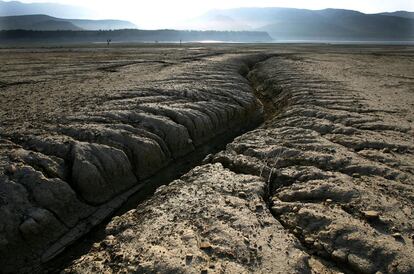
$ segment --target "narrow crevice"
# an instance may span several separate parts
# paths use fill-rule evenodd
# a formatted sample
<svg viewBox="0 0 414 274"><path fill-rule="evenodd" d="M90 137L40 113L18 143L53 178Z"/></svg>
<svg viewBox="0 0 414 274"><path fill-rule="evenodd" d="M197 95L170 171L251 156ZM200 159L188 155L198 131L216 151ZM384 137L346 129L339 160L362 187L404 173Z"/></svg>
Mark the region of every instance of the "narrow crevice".
<svg viewBox="0 0 414 274"><path fill-rule="evenodd" d="M264 164L262 170L266 167L271 170L269 174L265 174L243 170L232 164L221 163L227 168L236 173L241 173L253 175L261 177L265 182L265 190L262 198L265 203L267 208L274 218L283 226L286 231L297 239L301 243L303 251L305 252L317 260L326 264L335 269L347 274L359 273L351 271L349 265L337 261L331 258L329 255L315 249L314 247L307 244L301 235L296 233L280 218L272 211L273 202L272 199L272 194L286 184L282 184L277 186L274 183L278 177L277 172L273 172L273 169ZM254 70L260 65L260 62L249 68L249 72L246 76L250 83L258 100L260 100L264 107L265 113L265 121L274 118L285 110L290 104L291 96L289 92L282 87L278 85L278 90L274 90L274 79L271 83L263 84L267 81ZM282 100L275 101L275 99L279 99L282 95Z"/></svg>
<svg viewBox="0 0 414 274"><path fill-rule="evenodd" d="M249 174L264 182L260 202L260 209L266 208L268 218L273 219L281 232L295 241L295 247L308 257L308 265L312 272L320 273L320 267L335 271L350 274L371 272L364 266L385 268L391 258L378 259L383 249L376 243L378 233L391 236L383 232L389 223L380 223L381 211L374 207L377 217L368 217L364 215L364 209L354 200L345 200L345 194L359 190L370 176L393 180L398 179L398 173L384 163L380 165L366 161L367 157L353 155L366 148L367 143L353 145L351 140L347 143L333 141L325 134L335 134L336 124L357 130L375 130L375 125L368 129L369 123L376 122L375 118L368 116L364 117L352 108L346 109L351 99L361 103L362 98L352 95L349 100L345 95L337 96L336 91L348 91L340 86L341 82L313 79L308 75L292 72L291 67L283 68L283 61L276 58L265 63L271 56L265 56L254 61L248 59L241 63L239 73L248 81L239 92L244 92L248 84L263 107L263 117L255 119L254 111L259 112L261 107L239 114L248 125L244 126L234 118L235 109L239 106L247 106L233 98L234 92L229 91L226 95L238 104L222 115L227 117L226 130L215 132L216 136L212 138L207 138L191 152L183 156L179 156L148 179L141 181L139 187L115 210L109 214L80 239L47 264L42 272L53 273L71 264L75 258L88 252L92 245L103 240L107 235L105 231L106 224L115 216L120 216L131 209L140 208L143 202L154 196L154 192L160 185L167 185L193 168L211 162L220 163L226 168L237 174ZM220 118L213 108L205 111L197 105L189 108L203 113L210 119L214 129L220 127L213 122ZM197 121L190 117L188 123L179 122L171 114L165 113L166 117L190 131ZM358 230L357 239L350 239L346 237L352 229ZM259 129L240 138L228 145L236 137L258 127ZM206 130L202 129L203 134L194 133L189 135L193 139L198 136L203 139ZM390 257L394 256L393 249L384 245L384 252L388 252ZM372 230L374 236L368 241L359 235L368 235ZM314 118L308 129L300 124ZM374 199L366 203L368 210L372 208L372 201L379 201ZM368 148L377 149L375 143L368 143ZM310 216L309 223L317 229L308 227L307 216ZM331 186L335 187L336 183L341 186L329 192ZM216 83L212 77L213 85L224 84L220 81ZM392 150L392 144L387 144L386 149ZM355 260L359 256L365 265ZM340 105L329 105L334 100ZM336 226L329 227L325 223L332 223ZM400 153L410 153L408 148ZM328 122L321 122L316 119L324 119ZM405 235L394 233L401 238ZM268 75L276 71L276 76ZM375 248L374 254L368 253ZM345 244L336 242L345 240ZM317 125L312 129L312 122ZM322 124L319 130L317 123ZM133 126L133 122L125 122ZM262 133L265 138L261 141ZM282 154L285 149L288 153ZM329 110L341 110L336 112Z"/></svg>
<svg viewBox="0 0 414 274"><path fill-rule="evenodd" d="M338 172L352 176L356 174L364 175L364 167L352 167L350 163L324 164L311 159L297 159L285 157L279 161L279 155L269 156L278 159L272 168L268 165L267 159L258 159L259 166L246 167L235 160L211 156L221 151L238 136L259 127L265 128L272 125L266 121L285 118L293 113L284 115L288 108L294 105L300 96L291 91L301 85L312 87L309 83L298 81L296 77L285 78L286 84L281 84L277 77L268 79L267 75L261 75L261 64L273 56L262 56L254 61L248 60L240 65L239 74L245 78L257 99L261 102L263 109L262 115L256 116L260 109L250 110L251 118L248 111L242 113L244 125L226 113L228 125L225 130L216 132L215 137L207 138L191 131L190 127L197 128L196 121L190 117L186 128L185 123L167 111L163 113L167 118L187 129L191 139L204 138L201 143L192 151L182 156L175 158L149 178L139 181L137 185L100 206L97 211L101 210L101 206L108 206L114 200L121 200L112 211L101 218L97 224L90 227L84 231L89 231L74 240L51 256L45 265L41 267L43 273L53 273L66 267L75 259L88 252L93 244L104 239L106 226L112 219L140 206L143 202L152 197L156 189L163 185L167 185L193 168L211 161L220 163L226 168L238 174L248 174L261 177L265 183L262 199L271 215L284 229L288 234L293 236L300 244L299 248L313 259L335 270L348 274L361 273L359 269L346 260L339 260L323 247L316 247L306 239L306 234L299 231L288 222L272 208L274 204L273 200L274 194L284 187L297 182L295 178L286 179L280 170L286 167L292 167L296 165L314 167L327 172ZM216 129L219 125L214 123L214 118L219 118L217 113L213 110L203 111L194 105L191 109L204 113ZM390 170L380 170L372 169L371 174L393 179L393 175ZM154 114L159 114L150 107L137 107ZM312 92L309 101L316 101L321 98ZM72 161L66 159L69 169L72 169ZM234 152L244 156L243 148ZM325 139L347 149L346 143L344 145ZM134 127L142 127L131 122L125 122ZM318 84L320 80L308 80L314 84ZM299 200L304 203L313 202L312 200ZM297 104L302 107L308 104L302 102ZM71 186L72 178L68 177L68 182ZM86 223L90 216L81 221ZM254 158L260 158L258 153ZM236 101L241 107L244 105ZM328 117L321 117L329 121ZM294 117L300 117L294 113ZM312 267L309 259L309 267ZM124 195L129 191L128 196ZM315 102L314 106L318 106Z"/></svg>
<svg viewBox="0 0 414 274"><path fill-rule="evenodd" d="M275 214L272 210L273 203L272 198L272 193L285 186L291 184L286 184L275 186L273 182L276 178L271 175L267 174L267 176L264 174L260 175L255 172L243 171L234 165L230 165L218 161L216 162L222 163L224 167L230 170L235 173L240 174L252 175L261 177L265 183L264 192L262 198L267 208L272 215L283 227L286 231L301 243L302 250L310 256L328 265L334 269L339 270L343 273L348 274L359 274L359 272L351 271L349 265L337 261L333 259L326 253L322 253L314 248L314 247L306 243L304 239L298 234L294 232L294 228L289 227L285 222Z"/></svg>
<svg viewBox="0 0 414 274"><path fill-rule="evenodd" d="M64 268L74 259L87 252L95 242L102 240L105 236L105 227L113 217L122 215L128 211L137 207L152 196L157 188L163 185L167 185L173 181L179 178L193 168L202 164L204 158L208 155L215 154L222 150L237 137L258 127L263 121L263 117L251 117L254 119L248 119L248 124L235 123L231 124L228 129L224 132L215 136L204 144L196 147L194 151L179 157L171 164L159 170L156 174L145 180L139 182L139 190L135 192L126 199L119 208L118 208L111 214L102 219L98 225L93 227L85 234L64 249L59 251L55 256L41 267L43 272L48 273L53 273ZM253 67L255 63L250 66Z"/></svg>

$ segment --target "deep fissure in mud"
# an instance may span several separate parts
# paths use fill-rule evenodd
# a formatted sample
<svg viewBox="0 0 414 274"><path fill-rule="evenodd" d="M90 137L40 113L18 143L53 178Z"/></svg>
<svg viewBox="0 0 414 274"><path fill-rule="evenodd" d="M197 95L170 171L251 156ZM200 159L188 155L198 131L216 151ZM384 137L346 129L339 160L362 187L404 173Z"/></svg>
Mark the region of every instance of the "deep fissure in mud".
<svg viewBox="0 0 414 274"><path fill-rule="evenodd" d="M263 117L256 117L251 124L240 127L236 125L234 129L216 137L203 146L199 147L193 152L178 159L175 164L169 166L161 170L155 175L140 183L141 187L133 194L112 214L108 216L97 226L91 229L91 231L69 246L61 253L40 268L44 271L52 273L65 267L74 259L87 252L94 243L100 240L104 237L104 230L107 223L115 216L119 216L132 209L139 207L139 205L152 196L155 190L161 186L166 185L179 178L193 168L199 166L204 162L208 162L210 156L224 149L228 143L231 143L233 139L259 126L265 121ZM257 95L255 87L250 77L250 72L258 62L254 62L246 64L244 69L240 69L239 74L249 81L255 95ZM262 58L262 61L270 57ZM266 108L263 110L266 112Z"/></svg>
<svg viewBox="0 0 414 274"><path fill-rule="evenodd" d="M117 212L104 231L103 225L83 239L90 242L78 246L91 249L71 253L81 254L88 253L72 263L72 257L67 252L51 271L69 264L65 271L81 273L90 269L111 269L141 272L159 270L165 271L189 268L204 272L205 268L228 269L230 262L234 272L251 272L271 269L287 273L328 272L332 271L364 273L384 272L410 273L410 254L401 251L401 244L406 251L412 249L406 220L411 217L400 217L410 211L410 169L408 157L412 147L407 138L410 128L401 123L390 123L395 113L370 106L371 101L366 98L371 89L361 92L340 82L342 72L331 77L337 68L324 61L332 55L323 55L318 62L302 62L304 58L280 54L261 63L245 62L238 72L250 80L250 87L261 101L265 111L265 123L243 134L237 128L229 131L240 136L231 141L232 137L217 135L217 149L212 149L213 141L204 149L199 145L197 152L187 159L179 157L175 164L161 170L156 176L142 182L154 186L143 189ZM202 75L184 74L181 79L207 79L212 92L222 100L221 94L234 89L234 79L242 79L228 72L223 77L218 69L206 76L204 67L197 69ZM199 142L203 135L193 131L190 138ZM327 66L329 71L317 75L320 65ZM244 106L246 101L235 99L235 106ZM154 188L164 183L169 184L153 194ZM151 89L150 96L161 95L156 89ZM171 119L176 123L184 122L176 116ZM190 91L184 90L185 97L194 96ZM199 110L205 108L190 104L190 108ZM162 82L175 84L172 77ZM193 242L186 244L183 239L191 239L195 237ZM396 165L397 161L406 162L407 166ZM206 110L211 119L212 107ZM146 105L145 110L155 111ZM179 180L169 183L180 176Z"/></svg>

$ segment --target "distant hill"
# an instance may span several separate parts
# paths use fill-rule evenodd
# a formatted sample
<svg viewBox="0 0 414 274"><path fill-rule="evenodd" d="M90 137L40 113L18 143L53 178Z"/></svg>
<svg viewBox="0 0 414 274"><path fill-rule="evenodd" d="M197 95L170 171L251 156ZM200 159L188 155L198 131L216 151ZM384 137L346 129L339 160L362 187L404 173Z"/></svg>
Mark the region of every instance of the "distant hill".
<svg viewBox="0 0 414 274"><path fill-rule="evenodd" d="M207 26L211 24L213 18L224 18L232 24L223 23L220 29L236 30L240 30L239 26L245 26L245 30L255 30L266 31L276 40L390 40L414 40L414 19L405 18L409 13L400 12L395 15L373 14L366 14L356 11L336 9L313 10L284 8L241 8L237 9L217 10L211 11L204 15L189 22L186 28L193 29L194 21L199 25L203 25Z"/></svg>
<svg viewBox="0 0 414 274"><path fill-rule="evenodd" d="M129 21L119 20L107 19L109 20L96 20L74 19L67 19L69 22L85 30L109 30L126 29L130 29L137 28L137 26Z"/></svg>
<svg viewBox="0 0 414 274"><path fill-rule="evenodd" d="M21 16L14 16L0 17L0 30L15 30L19 29L26 30L81 30L81 28L75 25L68 21L44 15L25 15Z"/></svg>
<svg viewBox="0 0 414 274"><path fill-rule="evenodd" d="M24 30L90 30L112 30L121 29L136 28L136 26L130 22L119 20L97 20L75 19L65 19L53 17L46 15L22 15L20 16L12 16L0 17L0 30L15 30L19 29Z"/></svg>
<svg viewBox="0 0 414 274"><path fill-rule="evenodd" d="M414 19L414 12L402 11L398 11L394 12L389 12L379 13L379 15L382 15L393 16L405 18Z"/></svg>
<svg viewBox="0 0 414 274"><path fill-rule="evenodd" d="M58 4L54 3L24 3L16 1L8 1L8 2L0 0L0 16L14 16L19 15L42 14L47 14L51 16L62 18L90 18L94 16L95 12L84 8L75 6Z"/></svg>
<svg viewBox="0 0 414 274"><path fill-rule="evenodd" d="M200 17L190 21L185 25L181 26L177 26L178 29L183 29L206 30L215 30L222 31L231 30L235 31L248 30L252 28L250 26L237 21L229 16L218 14L208 13Z"/></svg>
<svg viewBox="0 0 414 274"><path fill-rule="evenodd" d="M40 43L52 43L56 44L67 43L86 43L97 42L106 43L107 39L111 39L113 43L120 42L179 42L180 40L184 42L209 41L238 42L268 42L272 41L271 37L265 32L251 31L190 31L164 30L150 30L126 29L125 30L103 31L38 31L18 30L0 31L0 44L17 44Z"/></svg>

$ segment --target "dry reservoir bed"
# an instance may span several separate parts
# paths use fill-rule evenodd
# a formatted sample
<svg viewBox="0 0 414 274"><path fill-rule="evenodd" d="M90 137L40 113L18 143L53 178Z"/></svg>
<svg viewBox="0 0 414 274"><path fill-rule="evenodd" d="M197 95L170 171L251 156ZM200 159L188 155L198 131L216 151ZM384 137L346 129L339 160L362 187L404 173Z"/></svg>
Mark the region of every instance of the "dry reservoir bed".
<svg viewBox="0 0 414 274"><path fill-rule="evenodd" d="M135 47L0 50L0 58L3 64L0 85L0 268L2 272L41 272L43 265L110 215L135 193L150 185L158 185L160 180L171 180L183 172L189 172L168 185L159 188L153 196L126 213L115 217L105 228L106 237L93 245L88 252L65 266L65 273L139 272L228 273L258 272L265 273L414 273L413 221L414 199L414 50L406 47L212 45L184 47L159 46ZM218 153L215 148L227 143L226 148Z"/></svg>

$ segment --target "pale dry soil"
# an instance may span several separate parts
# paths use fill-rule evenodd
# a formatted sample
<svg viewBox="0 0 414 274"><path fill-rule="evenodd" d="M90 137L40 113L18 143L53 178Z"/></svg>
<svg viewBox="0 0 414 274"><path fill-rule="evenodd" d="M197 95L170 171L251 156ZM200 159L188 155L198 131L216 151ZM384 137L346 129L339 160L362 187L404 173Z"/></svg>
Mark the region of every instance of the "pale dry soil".
<svg viewBox="0 0 414 274"><path fill-rule="evenodd" d="M85 48L0 50L0 58L6 64L2 68L0 92L0 168L5 170L0 177L0 262L2 272L42 272L43 265L110 215L158 173L174 170L175 164L192 159L194 152L218 140L225 142L240 133L224 150L207 155L202 163L193 162L193 169L168 185L160 187L152 196L124 214L116 216L105 226L104 235L73 261L67 261L61 270L66 273L414 273L414 268L414 128L414 49L409 47L294 45L221 45L197 46L187 47L158 46L103 49Z"/></svg>

